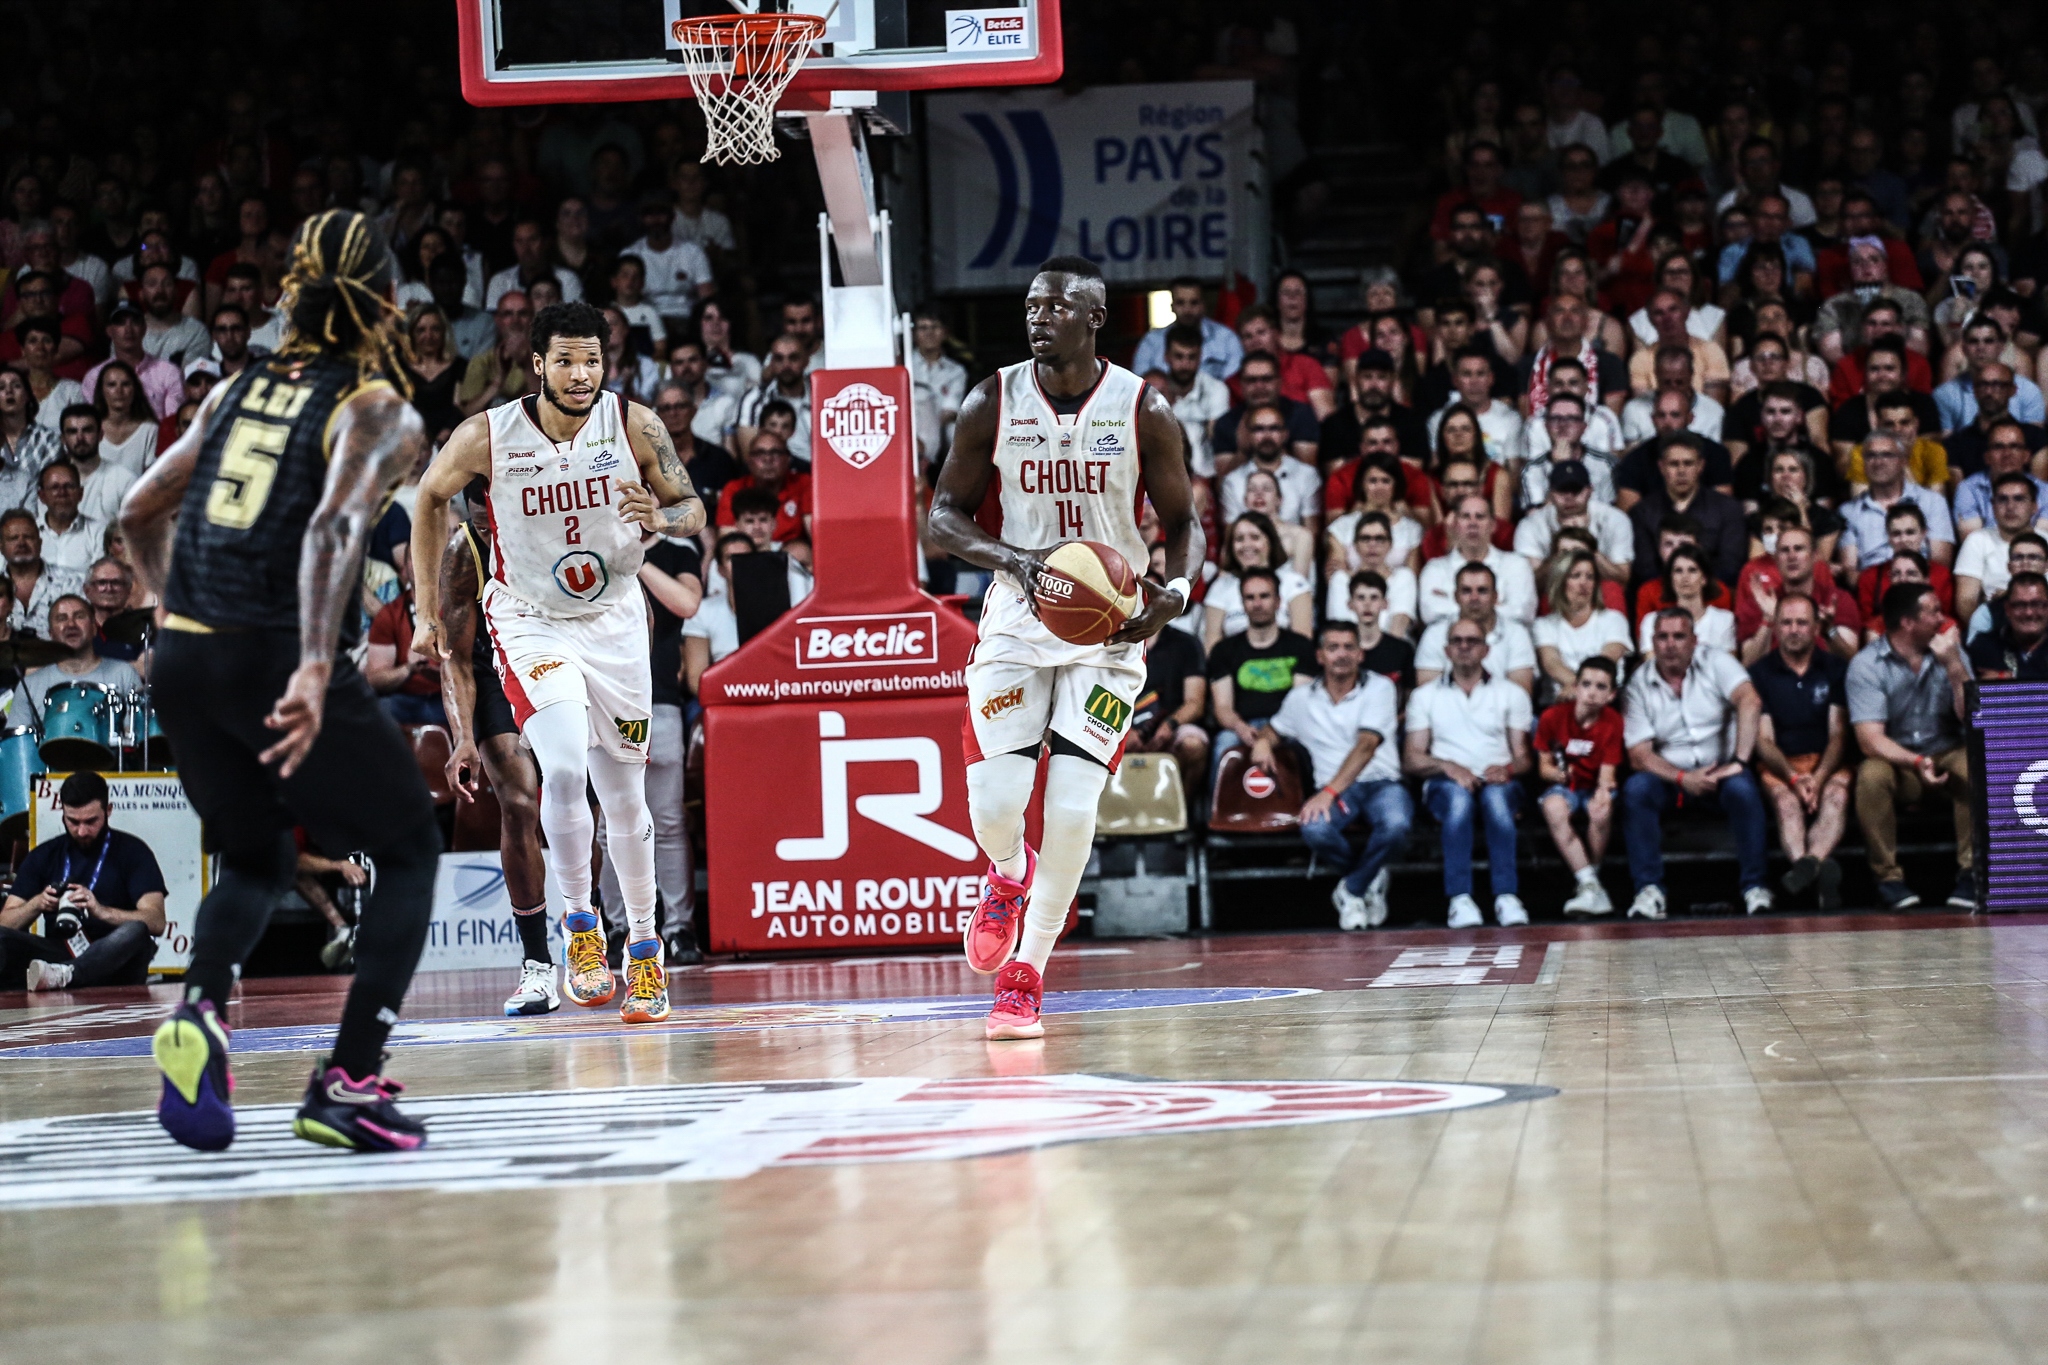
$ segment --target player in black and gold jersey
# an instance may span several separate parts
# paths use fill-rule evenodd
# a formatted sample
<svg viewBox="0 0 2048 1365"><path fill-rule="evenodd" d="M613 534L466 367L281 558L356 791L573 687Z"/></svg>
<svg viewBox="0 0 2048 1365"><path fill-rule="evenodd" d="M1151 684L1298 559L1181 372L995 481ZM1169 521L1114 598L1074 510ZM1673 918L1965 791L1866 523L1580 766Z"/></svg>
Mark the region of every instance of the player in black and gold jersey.
<svg viewBox="0 0 2048 1365"><path fill-rule="evenodd" d="M293 825L303 825L319 847L368 850L376 881L358 928L355 975L331 1056L318 1063L293 1129L303 1139L361 1150L412 1149L425 1142L425 1127L396 1109L396 1085L378 1076L383 1051L426 939L440 840L430 797L406 741L344 651L356 642L364 544L396 485L425 455L423 423L392 379L405 375L391 315L392 259L380 234L363 214L332 210L309 219L296 236L281 306L290 328L281 350L213 390L185 434L128 493L121 521L138 575L162 599L165 618L152 675L158 713L179 754L181 779L221 859L221 875L198 909L184 1002L155 1035L154 1052L163 1077L159 1119L186 1146L218 1151L234 1139L224 1012L236 974L295 875Z"/></svg>
<svg viewBox="0 0 2048 1365"><path fill-rule="evenodd" d="M519 727L496 670L478 602L491 570L489 534L467 518L453 532L439 570L442 629L448 652L441 665L442 694L453 746L446 775L461 801L473 799L479 765L488 776L500 808L500 851L506 889L521 938L524 962L520 984L504 1006L507 1016L547 1014L561 1008L549 944L544 865L540 850L539 775L529 754L521 747ZM465 497L473 517L480 515L486 483L479 479Z"/></svg>

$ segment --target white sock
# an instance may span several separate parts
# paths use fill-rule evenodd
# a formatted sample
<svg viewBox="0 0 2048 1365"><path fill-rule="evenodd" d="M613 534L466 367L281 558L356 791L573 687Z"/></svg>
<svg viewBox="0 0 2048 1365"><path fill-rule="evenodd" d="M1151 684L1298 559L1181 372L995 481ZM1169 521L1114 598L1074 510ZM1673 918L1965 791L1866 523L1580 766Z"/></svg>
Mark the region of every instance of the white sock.
<svg viewBox="0 0 2048 1365"><path fill-rule="evenodd" d="M588 719L584 706L560 703L542 709L529 718L522 732L534 754L542 779L539 817L552 854L553 870L569 913L586 912L590 909L591 883L590 851L596 826L588 804Z"/></svg>
<svg viewBox="0 0 2048 1365"><path fill-rule="evenodd" d="M1110 774L1105 766L1073 755L1055 754L1048 765L1043 838L1017 957L1042 972L1063 926L1091 854L1098 804Z"/></svg>
<svg viewBox="0 0 2048 1365"><path fill-rule="evenodd" d="M1578 870L1575 874L1578 885L1592 885L1598 883L1598 869L1591 864Z"/></svg>
<svg viewBox="0 0 2048 1365"><path fill-rule="evenodd" d="M1035 784L1036 760L1012 753L986 758L966 769L970 819L977 840L999 874L1019 882L1027 872L1024 816Z"/></svg>
<svg viewBox="0 0 2048 1365"><path fill-rule="evenodd" d="M656 937L655 919L657 900L652 817L645 796L646 763L620 760L601 748L592 748L587 757L589 777L605 815L607 855L624 901L629 942L639 943Z"/></svg>

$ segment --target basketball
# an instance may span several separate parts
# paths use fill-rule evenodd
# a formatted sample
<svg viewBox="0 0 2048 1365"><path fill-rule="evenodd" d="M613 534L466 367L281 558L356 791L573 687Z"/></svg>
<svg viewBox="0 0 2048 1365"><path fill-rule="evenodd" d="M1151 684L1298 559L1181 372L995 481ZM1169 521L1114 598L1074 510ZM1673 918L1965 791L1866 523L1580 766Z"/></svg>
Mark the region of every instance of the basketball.
<svg viewBox="0 0 2048 1365"><path fill-rule="evenodd" d="M1054 635L1070 643L1086 645L1102 643L1142 605L1135 573L1122 554L1111 546L1093 541L1077 540L1060 543L1048 556L1035 593L1040 619Z"/></svg>

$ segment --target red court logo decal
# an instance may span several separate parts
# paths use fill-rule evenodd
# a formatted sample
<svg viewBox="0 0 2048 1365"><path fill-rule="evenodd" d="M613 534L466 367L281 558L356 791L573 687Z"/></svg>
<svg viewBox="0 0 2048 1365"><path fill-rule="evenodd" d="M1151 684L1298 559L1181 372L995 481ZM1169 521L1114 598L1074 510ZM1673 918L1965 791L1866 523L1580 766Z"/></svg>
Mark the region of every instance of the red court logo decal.
<svg viewBox="0 0 2048 1365"><path fill-rule="evenodd" d="M164 1137L150 1111L24 1120L0 1124L0 1209L176 1202L372 1190L495 1191L586 1184L740 1179L767 1168L986 1157L1070 1142L1330 1123L1426 1114L1549 1097L1548 1087L1405 1081L1185 1081L1070 1074L1032 1077L833 1079L408 1098L407 1109L429 1123L430 1143L420 1151L384 1156L341 1156L290 1137L292 1105L243 1106L234 1147L220 1154L192 1153Z"/></svg>
<svg viewBox="0 0 2048 1365"><path fill-rule="evenodd" d="M898 402L869 383L853 383L822 403L819 410L818 432L834 452L856 469L864 469L879 457L897 431Z"/></svg>

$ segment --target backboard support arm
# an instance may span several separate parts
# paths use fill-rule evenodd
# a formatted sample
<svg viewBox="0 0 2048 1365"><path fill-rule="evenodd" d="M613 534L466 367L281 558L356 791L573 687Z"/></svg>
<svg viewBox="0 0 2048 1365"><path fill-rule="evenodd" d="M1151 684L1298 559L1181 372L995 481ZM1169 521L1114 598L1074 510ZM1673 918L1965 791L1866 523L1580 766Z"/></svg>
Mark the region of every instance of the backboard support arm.
<svg viewBox="0 0 2048 1365"><path fill-rule="evenodd" d="M862 123L861 100L873 101L865 92L834 92L829 111L804 113L826 206L819 223L821 280L823 293L825 366L832 369L881 367L899 364L899 327L894 304L888 214L876 210L872 173ZM832 262L836 255L839 283L833 283Z"/></svg>

